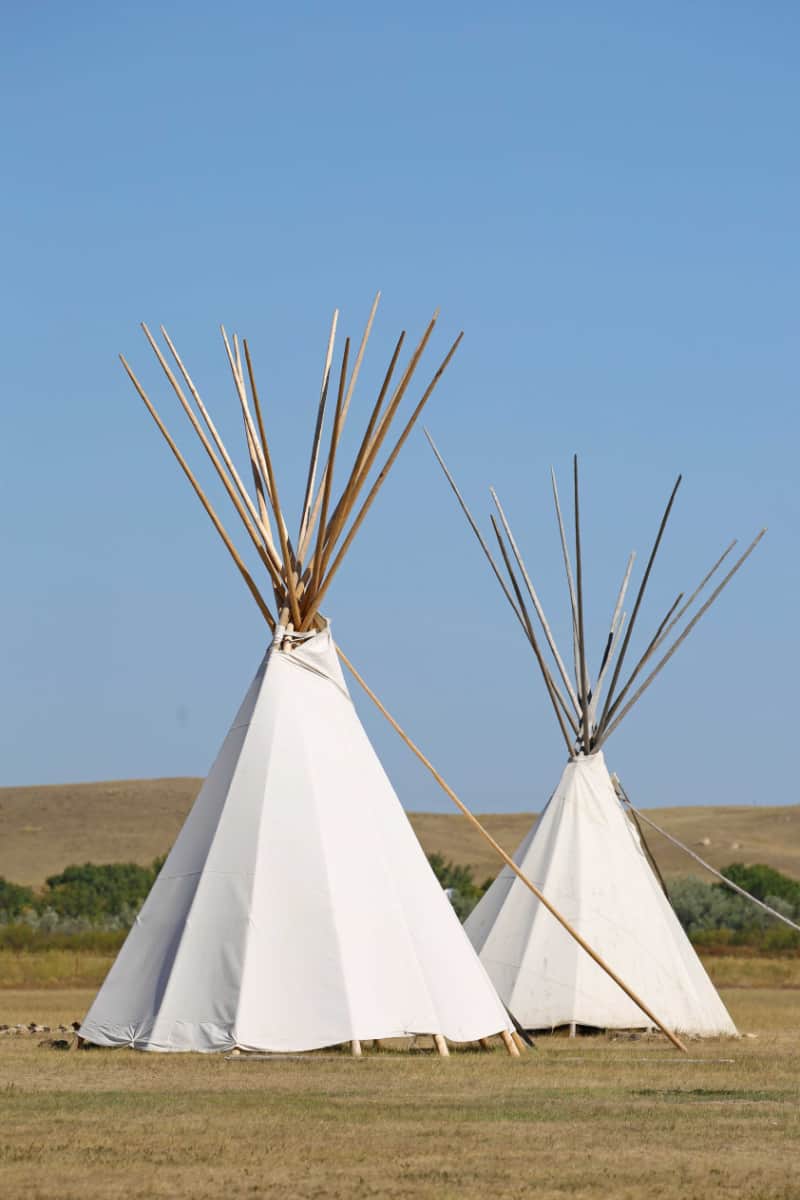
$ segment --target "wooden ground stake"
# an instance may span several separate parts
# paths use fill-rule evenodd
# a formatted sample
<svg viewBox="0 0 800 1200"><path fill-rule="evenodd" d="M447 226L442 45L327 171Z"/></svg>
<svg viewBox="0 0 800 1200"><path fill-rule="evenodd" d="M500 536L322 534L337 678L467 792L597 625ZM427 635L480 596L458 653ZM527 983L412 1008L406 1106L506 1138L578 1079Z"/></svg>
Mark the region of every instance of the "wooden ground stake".
<svg viewBox="0 0 800 1200"><path fill-rule="evenodd" d="M667 1038L682 1052L689 1053L680 1039L661 1022L649 1008L624 982L613 970L588 944L573 926L558 911L492 836L449 786L430 761L411 739L385 707L341 649L337 647L339 657L358 683L405 743L432 775L450 799L505 863L583 949Z"/></svg>
<svg viewBox="0 0 800 1200"><path fill-rule="evenodd" d="M522 1038L516 1030L514 1030L511 1035L516 1046L520 1053L527 1052L528 1048Z"/></svg>
<svg viewBox="0 0 800 1200"><path fill-rule="evenodd" d="M435 1034L433 1039L437 1051L440 1057L449 1057L449 1049L446 1041L443 1035L439 1034Z"/></svg>
<svg viewBox="0 0 800 1200"><path fill-rule="evenodd" d="M510 1057L520 1057L520 1052L509 1031L503 1030L501 1033L501 1037Z"/></svg>
<svg viewBox="0 0 800 1200"><path fill-rule="evenodd" d="M362 1057L362 1049L360 1040L354 1038L351 1042L351 1055L354 1057Z"/></svg>

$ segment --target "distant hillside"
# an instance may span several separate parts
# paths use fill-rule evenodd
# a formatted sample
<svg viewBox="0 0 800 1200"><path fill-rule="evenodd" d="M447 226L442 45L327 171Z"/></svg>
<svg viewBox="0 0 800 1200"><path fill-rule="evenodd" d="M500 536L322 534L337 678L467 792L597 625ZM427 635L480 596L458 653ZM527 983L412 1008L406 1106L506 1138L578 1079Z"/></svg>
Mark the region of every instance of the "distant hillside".
<svg viewBox="0 0 800 1200"><path fill-rule="evenodd" d="M37 884L69 863L131 861L145 864L169 849L202 782L195 778L162 779L0 789L0 875L15 882ZM648 809L651 817L717 867L737 861L766 863L800 879L800 806L774 807L737 806ZM492 852L459 814L411 813L410 820L427 853L436 850L455 862L472 865L479 880L497 873L498 864ZM482 818L492 834L509 852L515 850L534 818L532 813L489 814ZM701 873L689 858L655 834L650 837L651 848L665 874Z"/></svg>

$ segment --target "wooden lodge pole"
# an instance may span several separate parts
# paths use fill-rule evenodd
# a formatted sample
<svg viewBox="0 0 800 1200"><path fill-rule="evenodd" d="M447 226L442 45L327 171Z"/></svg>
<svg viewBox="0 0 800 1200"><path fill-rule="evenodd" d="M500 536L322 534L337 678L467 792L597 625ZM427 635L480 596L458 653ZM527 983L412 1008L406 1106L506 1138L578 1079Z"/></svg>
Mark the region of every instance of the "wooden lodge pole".
<svg viewBox="0 0 800 1200"><path fill-rule="evenodd" d="M520 1058L520 1051L517 1044L512 1035L508 1030L503 1030L501 1033L501 1038L510 1056L516 1058Z"/></svg>
<svg viewBox="0 0 800 1200"><path fill-rule="evenodd" d="M329 570L314 592L313 601L313 611L310 607L304 619L302 631L307 630L313 618L313 613L319 610L324 596L327 591L364 519L387 477L403 446L461 342L463 335L462 331L456 338L413 411L379 473L373 483L343 541ZM364 479L371 466L371 460L368 465L364 467ZM374 457L372 448L368 459ZM391 410L387 409L386 417Z"/></svg>
<svg viewBox="0 0 800 1200"><path fill-rule="evenodd" d="M361 475L362 469L371 445L371 441L396 365L405 337L404 330L400 335L376 402L374 406L348 480L332 515L326 536L324 559L322 566L322 575L326 572L331 553L351 511L363 482Z"/></svg>
<svg viewBox="0 0 800 1200"><path fill-rule="evenodd" d="M435 443L428 429L424 429L424 433L439 464L476 538L512 609L527 635L524 619L513 598L485 540L481 531Z"/></svg>
<svg viewBox="0 0 800 1200"><path fill-rule="evenodd" d="M502 506L494 488L490 487L489 491L497 510L513 553L529 593L547 641L567 691L574 706L576 715L580 716L579 701L560 655L554 638L537 593L530 578Z"/></svg>
<svg viewBox="0 0 800 1200"><path fill-rule="evenodd" d="M322 498L317 535L316 549L310 564L311 572L311 590L316 594L320 585L320 573L335 464L336 454L342 426L343 401L349 356L350 340L346 337L343 352L334 418L332 424L329 452L320 486L320 493ZM305 629L301 621L298 630ZM307 611L311 611L312 606L310 602Z"/></svg>
<svg viewBox="0 0 800 1200"><path fill-rule="evenodd" d="M618 654L610 683L608 687L604 704L597 726L597 738L602 739L606 734L608 712L615 698L615 691L648 582L671 511L677 492L683 477L678 475L660 523L657 534L636 597L624 639Z"/></svg>
<svg viewBox="0 0 800 1200"><path fill-rule="evenodd" d="M637 702L705 613L712 605L735 574L754 550L766 532L764 527L759 533L729 571L717 587L652 670L631 698L615 718L601 727L599 733L598 749L611 734Z"/></svg>
<svg viewBox="0 0 800 1200"><path fill-rule="evenodd" d="M339 312L337 308L333 314L326 354L319 402L305 491L298 537L298 560L302 559L305 536L314 490L324 418Z"/></svg>
<svg viewBox="0 0 800 1200"><path fill-rule="evenodd" d="M585 642L580 524L578 462L577 453L573 458L574 507L576 577L576 589L578 624L578 662L580 671L579 682L579 694L581 707L583 753L589 754L591 750L591 732L589 718L589 687L585 648Z"/></svg>
<svg viewBox="0 0 800 1200"><path fill-rule="evenodd" d="M197 389L165 327L161 324L160 331L185 381L188 388L239 493L249 512L262 538L272 561L275 572L279 574L280 562L269 532L263 524L254 504L242 481L236 468Z"/></svg>
<svg viewBox="0 0 800 1200"><path fill-rule="evenodd" d="M679 1050L688 1054L687 1049L677 1036L665 1026L638 995L632 991L616 973L588 944L578 932L559 912L506 852L460 799L429 760L415 744L385 707L341 649L337 646L339 657L358 683L405 743L432 775L451 800L473 826L521 881L526 886L597 965L601 967L629 998L670 1041Z"/></svg>
<svg viewBox="0 0 800 1200"><path fill-rule="evenodd" d="M551 483L565 569L571 606L573 637L573 656L576 682L580 690L580 679L578 645L578 632L577 609L574 581L556 479L554 470L551 466Z"/></svg>
<svg viewBox="0 0 800 1200"><path fill-rule="evenodd" d="M299 627L301 618L296 586L296 573L288 542L288 535L279 500L275 475L263 420L248 343L245 338L243 343L250 385L259 428L272 505L276 520L284 563L284 569L288 596L295 628Z"/></svg>
<svg viewBox="0 0 800 1200"><path fill-rule="evenodd" d="M265 620L274 634L275 628L275 621L247 567L187 463L124 356L120 355L120 360L133 385L147 408L211 520L238 568L250 592L257 604Z"/></svg>
<svg viewBox="0 0 800 1200"><path fill-rule="evenodd" d="M563 719L561 709L569 721L577 738L578 728L566 703L555 683L544 659L533 629L518 582L515 576L498 526L494 516L490 514L490 520L513 588L524 619L524 628L538 663L560 727L565 740L568 754L572 754L572 741Z"/></svg>

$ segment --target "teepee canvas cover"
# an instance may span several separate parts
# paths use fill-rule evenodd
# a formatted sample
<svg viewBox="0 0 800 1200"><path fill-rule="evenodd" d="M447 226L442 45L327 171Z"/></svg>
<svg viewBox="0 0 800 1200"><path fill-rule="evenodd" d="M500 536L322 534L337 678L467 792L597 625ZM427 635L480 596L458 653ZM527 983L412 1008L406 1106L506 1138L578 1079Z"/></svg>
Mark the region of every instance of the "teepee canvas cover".
<svg viewBox="0 0 800 1200"><path fill-rule="evenodd" d="M502 574L437 449L428 439L536 656L571 759L544 812L513 856L516 864L614 971L652 1008L669 1030L704 1035L736 1034L734 1025L675 915L633 822L624 810L606 766L601 747L756 546L762 530L625 703L631 689L734 546L732 542L677 613L684 594L677 597L624 684L619 682L623 661L680 479L675 485L639 587L629 624L623 605L634 561L630 556L593 687L590 683L585 645L577 463L575 459L575 569L573 573L555 481L553 488L572 613L574 677L568 673L496 493L491 491L500 521L491 520L506 574ZM465 927L503 1001L526 1029L543 1029L569 1024L607 1028L649 1027L646 1016L581 949L507 866L470 914ZM543 633L537 634L522 591L524 584ZM602 711L598 704L607 672L612 674ZM544 656L549 649L553 669Z"/></svg>
<svg viewBox="0 0 800 1200"><path fill-rule="evenodd" d="M81 1031L91 1042L165 1050L261 1049L294 1051L374 1038L438 1032L456 1042L471 1041L503 1029L508 1022L493 987L436 880L356 714L339 667L330 631L325 629L288 654L272 647L252 684L215 763L148 898Z"/></svg>
<svg viewBox="0 0 800 1200"><path fill-rule="evenodd" d="M155 1050L221 1050L300 1051L349 1042L357 1054L362 1040L431 1033L441 1054L447 1052L445 1039L471 1041L500 1033L512 1054L509 1017L438 883L354 710L341 672L329 624L318 610L326 588L345 550L457 344L437 371L358 512L347 522L435 323L434 317L391 396L388 387L403 342L401 337L345 488L334 507L331 492L337 447L376 306L348 381L349 342L345 344L329 450L317 492L315 482L333 345L331 332L300 528L294 547L284 524L247 346L249 398L237 342L226 345L244 419L257 496L249 496L166 332L167 344L212 438L208 440L180 384L151 337L151 345L211 459L268 572L276 602L277 620L137 379L129 373L235 560L275 637L186 821L80 1032L91 1043Z"/></svg>
<svg viewBox="0 0 800 1200"><path fill-rule="evenodd" d="M636 831L620 806L601 751L569 761L542 816L515 853L514 860L603 958L642 996L658 1006L659 1017L677 1032L711 1035L736 1032L733 1023L684 932L647 859ZM526 1028L539 1029L571 1024L609 1028L641 1028L644 1015L543 908L507 867L468 917L465 928L503 999Z"/></svg>

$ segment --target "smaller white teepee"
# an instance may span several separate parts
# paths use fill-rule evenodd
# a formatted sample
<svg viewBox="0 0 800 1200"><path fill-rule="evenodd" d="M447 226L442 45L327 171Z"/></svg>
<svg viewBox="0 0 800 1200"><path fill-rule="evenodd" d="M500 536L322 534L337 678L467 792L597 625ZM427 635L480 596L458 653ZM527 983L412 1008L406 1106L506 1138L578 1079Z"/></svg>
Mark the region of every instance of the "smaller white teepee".
<svg viewBox="0 0 800 1200"><path fill-rule="evenodd" d="M735 1026L687 938L646 857L636 831L618 801L601 751L569 762L545 810L514 855L515 862L592 946L640 996L649 998L668 1027L678 1032L705 1035L736 1034ZM606 1028L637 1028L647 1024L641 1011L554 920L509 868L505 868L468 918L465 927L497 989L522 1025L533 1030L573 1024Z"/></svg>
<svg viewBox="0 0 800 1200"><path fill-rule="evenodd" d="M626 700L643 671L733 548L732 542L676 614L684 594L678 595L625 682L619 677L658 549L681 478L674 486L637 593L628 627L623 606L635 556L629 557L594 684L590 683L585 640L577 459L574 468L575 568L573 572L554 475L553 492L569 591L575 674L570 678L496 492L491 489L500 524L491 518L506 574L502 574L430 436L433 449L534 652L571 759L539 822L532 828L513 858L519 869L636 996L654 1012L665 1030L708 1035L736 1034L735 1027L684 932L647 857L639 834L623 810L600 749L763 537L763 529ZM465 927L503 1001L526 1029L545 1029L568 1023L603 1028L650 1027L648 1017L586 953L507 866L471 913ZM524 585L542 631L538 636L523 593ZM611 676L601 709L600 698L607 672Z"/></svg>

